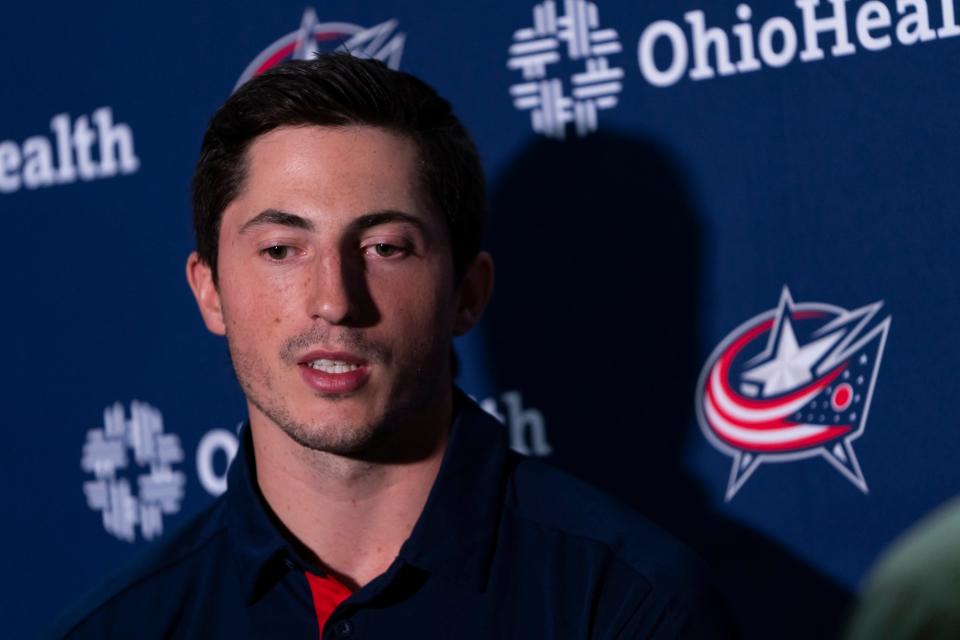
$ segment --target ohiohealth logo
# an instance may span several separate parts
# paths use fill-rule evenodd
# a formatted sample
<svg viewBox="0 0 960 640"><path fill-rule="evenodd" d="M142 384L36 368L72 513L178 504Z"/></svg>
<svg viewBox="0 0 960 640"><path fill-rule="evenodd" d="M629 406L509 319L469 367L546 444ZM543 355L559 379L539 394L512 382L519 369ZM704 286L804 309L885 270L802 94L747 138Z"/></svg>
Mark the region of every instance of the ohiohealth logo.
<svg viewBox="0 0 960 640"><path fill-rule="evenodd" d="M732 16L722 14L719 25L700 8L683 13L687 28L672 20L657 20L644 29L637 44L640 72L651 85L668 88L687 76L694 81L758 71L765 68L782 68L797 59L804 63L824 60L828 55L836 58L852 55L861 50L879 52L897 44L907 46L960 36L960 28L953 0L898 0L894 3L890 0L793 0L793 6L800 12L770 17L762 21L756 18L750 5L741 2L735 9L736 23L727 29L723 24Z"/></svg>
<svg viewBox="0 0 960 640"><path fill-rule="evenodd" d="M784 286L778 306L752 318L730 333L713 352L702 370L696 394L696 412L703 433L716 448L733 458L726 495L729 502L762 463L783 462L821 456L863 492L869 491L851 443L863 434L890 324L891 316L875 321L882 301L851 310L819 302L794 303L788 289Z"/></svg>
<svg viewBox="0 0 960 640"><path fill-rule="evenodd" d="M357 57L378 59L394 70L399 68L406 35L402 33L395 33L398 22L395 18L369 28L342 22L318 23L315 9L309 8L304 12L299 29L280 38L259 54L246 68L236 84L235 89L251 78L285 61L313 59L319 53L335 51L346 51Z"/></svg>
<svg viewBox="0 0 960 640"><path fill-rule="evenodd" d="M95 479L86 481L83 487L89 508L102 512L103 524L107 532L122 540L134 543L138 523L143 537L148 541L163 534L163 516L178 513L184 495L185 475L173 469L173 465L182 461L184 456L178 435L164 433L162 416L158 410L143 402L133 401L130 406L130 418L125 417L123 406L118 402L104 409L104 427L89 429L83 449L81 464L83 470L94 475ZM133 494L130 478L135 478L137 493Z"/></svg>
<svg viewBox="0 0 960 640"><path fill-rule="evenodd" d="M510 86L510 94L517 110L531 110L531 123L534 131L549 137L564 139L568 123L574 123L577 135L584 136L598 128L598 111L615 107L622 88L623 68L611 67L608 58L623 51L615 29L600 29L596 4L582 0L565 0L563 16L558 16L556 1L547 0L533 8L534 27L516 30L509 51L508 69L522 71L524 81ZM571 94L567 95L563 80L548 72L548 66L560 63L562 50L570 61L583 61L582 70L570 75Z"/></svg>

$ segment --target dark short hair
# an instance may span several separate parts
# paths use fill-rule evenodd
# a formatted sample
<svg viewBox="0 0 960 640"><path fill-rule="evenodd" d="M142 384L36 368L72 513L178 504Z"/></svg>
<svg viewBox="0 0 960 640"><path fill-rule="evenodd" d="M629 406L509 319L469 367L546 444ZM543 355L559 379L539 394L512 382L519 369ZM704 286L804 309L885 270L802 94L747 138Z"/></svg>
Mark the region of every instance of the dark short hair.
<svg viewBox="0 0 960 640"><path fill-rule="evenodd" d="M447 101L426 83L407 73L392 70L379 61L358 58L346 53L332 53L312 59L286 62L246 82L214 114L204 137L192 184L193 222L199 258L210 266L216 283L219 230L224 209L237 197L246 175L246 150L257 137L280 127L308 125L331 126L365 125L379 127L411 138L418 149L420 189L427 205L445 218L451 242L454 266L458 279L479 251L486 210L483 170L474 143Z"/></svg>

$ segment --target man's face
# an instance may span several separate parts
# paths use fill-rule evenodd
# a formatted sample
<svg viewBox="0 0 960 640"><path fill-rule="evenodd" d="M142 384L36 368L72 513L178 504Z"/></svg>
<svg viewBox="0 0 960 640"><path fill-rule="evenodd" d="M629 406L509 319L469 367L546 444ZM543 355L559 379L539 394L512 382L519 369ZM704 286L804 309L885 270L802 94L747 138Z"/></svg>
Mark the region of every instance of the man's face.
<svg viewBox="0 0 960 640"><path fill-rule="evenodd" d="M254 140L247 153L247 175L239 196L224 210L219 238L218 286L206 292L194 286L209 329L226 335L236 373L248 400L252 421L274 423L304 446L345 455L361 453L383 434L384 426L419 418L427 420L450 388L449 344L457 325L459 291L454 282L452 256L445 220L426 208L418 187L416 145L408 138L368 126L330 127L308 126L279 128Z"/></svg>

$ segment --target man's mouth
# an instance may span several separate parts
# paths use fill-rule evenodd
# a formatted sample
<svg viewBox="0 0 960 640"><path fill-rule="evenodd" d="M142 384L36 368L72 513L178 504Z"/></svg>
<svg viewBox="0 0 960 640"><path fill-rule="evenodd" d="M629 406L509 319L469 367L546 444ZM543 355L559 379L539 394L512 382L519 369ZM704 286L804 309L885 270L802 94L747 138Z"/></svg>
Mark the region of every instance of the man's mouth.
<svg viewBox="0 0 960 640"><path fill-rule="evenodd" d="M340 360L322 359L309 361L305 364L310 368L328 373L335 374L345 373L356 370L360 367L356 364Z"/></svg>
<svg viewBox="0 0 960 640"><path fill-rule="evenodd" d="M365 385L371 372L369 363L362 358L346 352L331 352L318 350L304 355L298 362L303 380L316 392L323 394L342 395L356 391Z"/></svg>

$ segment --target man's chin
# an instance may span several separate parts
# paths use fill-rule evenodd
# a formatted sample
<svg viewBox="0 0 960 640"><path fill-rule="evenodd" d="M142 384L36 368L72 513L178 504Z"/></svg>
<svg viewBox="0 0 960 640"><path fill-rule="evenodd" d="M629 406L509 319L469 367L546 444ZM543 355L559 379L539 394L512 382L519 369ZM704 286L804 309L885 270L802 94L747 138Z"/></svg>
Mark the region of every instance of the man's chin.
<svg viewBox="0 0 960 640"><path fill-rule="evenodd" d="M285 425L280 425L283 431L298 444L308 450L348 457L356 457L370 451L378 439L375 429L368 426L350 426L341 424L334 427L325 426Z"/></svg>
<svg viewBox="0 0 960 640"><path fill-rule="evenodd" d="M313 391L313 398L324 401L329 401L333 403L339 403L359 397L364 393L365 389L362 388L345 392L340 392L336 393L328 392Z"/></svg>
<svg viewBox="0 0 960 640"><path fill-rule="evenodd" d="M410 462L431 454L436 448L438 437L437 429L431 427L431 421L423 419L422 403L410 402L383 403L367 395L361 391L350 394L337 394L336 398L319 398L314 395L311 401L300 397L297 405L300 411L292 411L289 407L250 402L260 413L306 451L321 452L363 461L383 463Z"/></svg>

